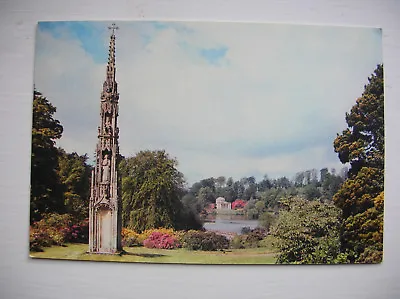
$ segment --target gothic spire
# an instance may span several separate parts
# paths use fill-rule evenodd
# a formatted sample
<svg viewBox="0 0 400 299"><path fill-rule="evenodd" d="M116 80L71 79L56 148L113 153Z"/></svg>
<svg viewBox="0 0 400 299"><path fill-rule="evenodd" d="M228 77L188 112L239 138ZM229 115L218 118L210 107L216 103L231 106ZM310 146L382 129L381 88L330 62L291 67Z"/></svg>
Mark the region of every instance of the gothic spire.
<svg viewBox="0 0 400 299"><path fill-rule="evenodd" d="M112 25L107 28L112 31L111 32L109 48L109 51L107 69L106 79L104 83L103 89L103 93L116 94L117 92L117 84L115 80L116 71L115 62L115 31L120 28L118 27L117 27L114 22Z"/></svg>
<svg viewBox="0 0 400 299"><path fill-rule="evenodd" d="M119 136L118 119L118 105L119 95L117 91L115 59L115 30L119 28L112 24L109 28L111 31L109 50L106 78L103 85L103 90L101 94L100 117L100 125L98 128L98 140L96 148L96 164L92 172L91 191L89 209L89 253L115 253L121 251L121 211L120 178L118 173L119 145L118 140Z"/></svg>

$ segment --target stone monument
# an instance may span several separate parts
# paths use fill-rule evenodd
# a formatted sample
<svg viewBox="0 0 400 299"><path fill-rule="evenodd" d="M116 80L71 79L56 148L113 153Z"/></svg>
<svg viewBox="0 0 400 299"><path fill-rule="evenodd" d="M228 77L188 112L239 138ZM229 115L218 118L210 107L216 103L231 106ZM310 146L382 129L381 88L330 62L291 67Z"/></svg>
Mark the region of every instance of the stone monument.
<svg viewBox="0 0 400 299"><path fill-rule="evenodd" d="M115 59L115 30L119 28L113 24L109 28L111 32L106 78L101 95L100 124L98 128L98 141L96 149L96 163L92 172L90 201L89 206L89 253L103 253L112 254L117 253L122 250L121 243L121 208L120 181L117 168L119 156L119 147L118 143L119 131L117 124L119 95L117 89Z"/></svg>

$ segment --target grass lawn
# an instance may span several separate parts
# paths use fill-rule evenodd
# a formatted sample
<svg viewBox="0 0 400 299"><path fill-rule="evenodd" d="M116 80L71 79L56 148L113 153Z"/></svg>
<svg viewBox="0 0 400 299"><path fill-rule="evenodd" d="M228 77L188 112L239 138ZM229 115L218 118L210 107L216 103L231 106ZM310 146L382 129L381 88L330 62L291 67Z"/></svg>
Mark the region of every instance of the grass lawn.
<svg viewBox="0 0 400 299"><path fill-rule="evenodd" d="M143 247L125 247L126 254L119 255L87 254L88 244L68 244L64 247L56 246L45 248L43 252L31 252L30 256L34 258L55 259L103 261L126 262L159 263L176 263L199 264L275 264L275 253L267 248L237 249L228 250L224 252L195 251L191 251L184 249L167 250L163 249L150 249Z"/></svg>

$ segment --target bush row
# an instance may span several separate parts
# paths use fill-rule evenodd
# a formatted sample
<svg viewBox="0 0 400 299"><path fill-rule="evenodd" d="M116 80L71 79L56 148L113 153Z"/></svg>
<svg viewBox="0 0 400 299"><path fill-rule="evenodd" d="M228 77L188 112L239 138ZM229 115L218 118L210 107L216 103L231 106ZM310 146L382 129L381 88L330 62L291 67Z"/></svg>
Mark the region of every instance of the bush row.
<svg viewBox="0 0 400 299"><path fill-rule="evenodd" d="M171 229L166 229L162 228L144 231L143 233L139 234L131 230L123 228L122 233L122 245L130 247L137 246L143 246L148 248L171 249L183 247L192 250L198 250L213 251L229 248L229 240L224 236L211 232L199 231L191 230L186 232L182 231L175 231Z"/></svg>
<svg viewBox="0 0 400 299"><path fill-rule="evenodd" d="M260 228L244 230L241 235L235 235L230 241L227 237L217 233L209 231L203 231L191 230L186 232L182 231L176 231L169 229L160 228L147 231L140 234L128 229L123 229L122 234L123 246L131 247L136 246L144 246L148 248L173 249L182 247L191 250L197 250L212 251L228 249L230 247L236 249L262 247L265 245L263 242L267 235L267 230Z"/></svg>
<svg viewBox="0 0 400 299"><path fill-rule="evenodd" d="M231 241L226 236L210 231L201 231L191 230L186 232L163 228L147 230L139 234L132 230L124 228L122 230L122 246L126 247L143 246L147 248L170 249L181 248L185 248L189 250L195 250L212 251L228 249L229 247L236 248L250 248L263 246L261 241L267 236L266 230L262 229L244 230L241 235L235 235ZM88 220L75 223L70 215L51 214L31 226L30 233L30 251L42 251L44 247L48 247L54 245L63 245L68 242L88 242Z"/></svg>
<svg viewBox="0 0 400 299"><path fill-rule="evenodd" d="M48 247L54 245L63 245L68 242L88 242L88 220L80 221L76 221L68 214L48 214L41 220L32 224L30 228L30 251L43 251L43 247Z"/></svg>

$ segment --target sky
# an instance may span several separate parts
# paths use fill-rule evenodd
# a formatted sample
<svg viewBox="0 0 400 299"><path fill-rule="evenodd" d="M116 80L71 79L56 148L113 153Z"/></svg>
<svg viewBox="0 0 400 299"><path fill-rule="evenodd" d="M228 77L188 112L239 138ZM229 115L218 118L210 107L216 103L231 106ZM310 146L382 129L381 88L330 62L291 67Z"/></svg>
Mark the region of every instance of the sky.
<svg viewBox="0 0 400 299"><path fill-rule="evenodd" d="M292 179L296 172L310 169L333 168L339 170L343 167L333 149L333 139L346 128L345 115L361 95L368 78L382 59L382 31L376 28L337 27L275 24L213 22L172 22L136 21L132 22L116 22L120 29L116 33L116 58L120 113L118 119L120 130L120 153L126 157L132 156L141 150L164 150L178 161L178 168L184 175L189 185L203 178L223 176L239 179L245 176L254 176L259 180L266 174L271 178L286 176ZM55 116L64 127L63 137L56 144L70 152L74 151L93 157L97 141L97 127L100 123L100 95L105 78L110 33L107 27L113 22L41 22L37 26L34 82L35 86L57 109Z"/></svg>

